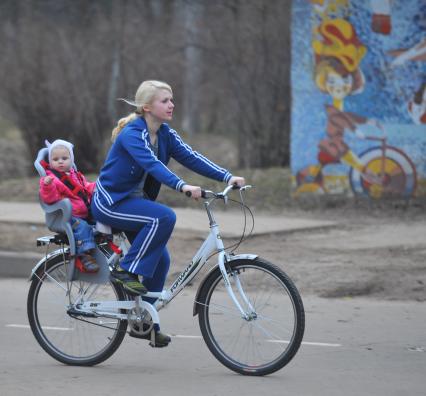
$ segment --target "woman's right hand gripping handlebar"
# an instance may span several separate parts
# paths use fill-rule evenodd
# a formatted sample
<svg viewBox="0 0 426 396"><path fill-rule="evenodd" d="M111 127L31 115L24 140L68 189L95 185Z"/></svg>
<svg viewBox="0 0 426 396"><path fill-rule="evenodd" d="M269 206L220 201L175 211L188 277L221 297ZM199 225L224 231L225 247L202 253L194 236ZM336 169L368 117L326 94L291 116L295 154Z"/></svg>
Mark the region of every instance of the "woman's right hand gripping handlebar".
<svg viewBox="0 0 426 396"><path fill-rule="evenodd" d="M187 184L185 184L182 188L182 192L186 194L187 196L192 198L196 200L202 196L202 190L200 186L195 186Z"/></svg>
<svg viewBox="0 0 426 396"><path fill-rule="evenodd" d="M202 197L203 198L205 198L205 191L200 188L202 187L185 184L182 188L182 192L187 196L197 200ZM234 176L229 180L228 185L234 186L232 187L237 189L243 187L245 184L245 178L241 177Z"/></svg>

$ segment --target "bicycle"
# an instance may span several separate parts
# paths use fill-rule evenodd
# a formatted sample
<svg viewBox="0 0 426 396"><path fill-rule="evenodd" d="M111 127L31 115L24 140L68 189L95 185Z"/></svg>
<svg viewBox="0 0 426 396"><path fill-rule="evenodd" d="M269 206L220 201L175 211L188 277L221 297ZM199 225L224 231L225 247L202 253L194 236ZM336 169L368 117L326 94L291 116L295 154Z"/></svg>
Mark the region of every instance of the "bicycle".
<svg viewBox="0 0 426 396"><path fill-rule="evenodd" d="M385 134L385 130L383 125L376 121L375 125L382 135L380 136L363 136L362 139L380 143L365 150L358 155L362 170L351 167L348 173L349 186L355 197L365 197L373 199L394 198L402 198L408 200L414 196L417 188L417 177L416 168L413 162L404 151L387 143L388 138ZM323 165L313 165L303 169L296 174L296 178L297 188L294 195L296 197L303 193L311 193L316 192L329 193L331 189L326 186L325 177L322 171ZM342 161L336 159L333 163L339 163Z"/></svg>
<svg viewBox="0 0 426 396"><path fill-rule="evenodd" d="M120 232L114 233L113 240L105 234L98 234L96 258L101 268L98 274L84 274L73 268L68 235L60 234L38 238L38 245L59 244L60 248L47 254L33 269L27 304L29 323L35 338L44 350L56 360L69 365L92 366L105 361L117 350L129 329L141 335L150 334L150 346L155 346L154 326L161 324L158 311L167 305L190 283L209 259L216 255L217 263L199 284L193 307L193 315L198 317L202 336L209 349L222 364L240 374L258 376L270 374L284 367L296 354L303 338L305 321L302 299L293 282L279 267L253 254L237 254L227 252L213 213L213 206L218 201L228 202L228 195L236 186L229 186L221 192L201 191L210 226L210 232L192 260L169 287L160 292L149 292L141 297L128 295L121 286L109 281L109 272L127 251L129 246L124 234ZM242 208L250 210L243 202L243 194L250 186L239 188ZM158 299L152 305L144 300L145 296Z"/></svg>

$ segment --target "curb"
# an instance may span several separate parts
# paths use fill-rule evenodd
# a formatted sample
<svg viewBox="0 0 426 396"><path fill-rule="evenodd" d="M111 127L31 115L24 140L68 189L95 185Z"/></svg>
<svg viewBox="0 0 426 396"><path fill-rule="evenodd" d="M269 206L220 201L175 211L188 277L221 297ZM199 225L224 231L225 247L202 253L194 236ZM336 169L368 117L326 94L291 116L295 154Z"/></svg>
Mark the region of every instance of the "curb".
<svg viewBox="0 0 426 396"><path fill-rule="evenodd" d="M31 274L32 269L43 256L44 255L40 253L30 252L20 252L0 251L0 278L29 278Z"/></svg>

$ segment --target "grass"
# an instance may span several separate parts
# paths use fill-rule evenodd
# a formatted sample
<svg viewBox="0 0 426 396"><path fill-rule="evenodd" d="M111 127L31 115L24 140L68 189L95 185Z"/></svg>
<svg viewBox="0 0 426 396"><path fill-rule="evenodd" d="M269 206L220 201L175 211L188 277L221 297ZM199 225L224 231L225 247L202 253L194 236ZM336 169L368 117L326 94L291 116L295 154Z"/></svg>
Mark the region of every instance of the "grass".
<svg viewBox="0 0 426 396"><path fill-rule="evenodd" d="M275 212L279 213L285 210L301 209L307 211L364 210L370 211L392 209L404 210L410 207L418 210L426 208L426 200L423 196L409 201L394 200L390 201L381 200L375 201L360 198L356 199L343 195L306 195L296 200L292 196L292 181L290 169L279 167L264 169L237 169L236 164L236 148L232 141L221 136L209 135L197 135L190 138L193 148L205 154L215 162L228 168L236 175L244 176L248 184L255 186L245 196L246 202L250 207L258 211ZM13 201L34 202L38 200L38 178L33 168L31 159L27 158L25 145L16 129L12 129L6 121L0 119L0 200ZM188 183L219 192L224 187L223 183L213 181L192 172L172 160L169 165L171 169ZM183 195L163 185L158 200L170 206L177 207L193 206L193 202ZM97 174L87 174L87 180L96 181ZM28 178L28 174L34 174Z"/></svg>
<svg viewBox="0 0 426 396"><path fill-rule="evenodd" d="M291 177L289 168L251 169L236 169L236 148L232 140L212 134L186 137L194 149L207 155L213 161L228 168L236 175L244 176L249 184L255 186L246 196L247 202L250 207L266 211L280 211L286 206L294 204L291 195ZM39 180L32 166L32 159L27 158L25 145L18 131L5 120L0 118L0 200L12 201L34 202L38 201L38 184ZM219 192L224 188L224 183L216 182L194 173L172 160L169 165L171 169L188 183ZM176 207L185 207L194 204L185 196L163 185L158 199L165 204ZM97 174L85 174L88 180L96 181ZM25 176L29 174L35 176Z"/></svg>

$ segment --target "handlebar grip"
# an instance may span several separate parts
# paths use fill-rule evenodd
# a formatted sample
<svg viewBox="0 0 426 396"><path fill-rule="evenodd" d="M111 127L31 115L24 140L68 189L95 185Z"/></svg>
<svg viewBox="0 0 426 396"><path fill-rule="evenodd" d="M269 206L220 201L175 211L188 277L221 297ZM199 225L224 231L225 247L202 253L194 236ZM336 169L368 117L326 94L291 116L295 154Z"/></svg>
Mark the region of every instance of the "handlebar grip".
<svg viewBox="0 0 426 396"><path fill-rule="evenodd" d="M202 198L206 198L206 191L202 189L201 192L201 196ZM190 198L191 196L192 198L192 194L191 191L187 191L186 190L185 195Z"/></svg>

